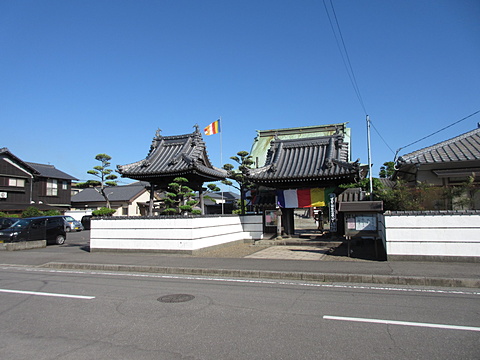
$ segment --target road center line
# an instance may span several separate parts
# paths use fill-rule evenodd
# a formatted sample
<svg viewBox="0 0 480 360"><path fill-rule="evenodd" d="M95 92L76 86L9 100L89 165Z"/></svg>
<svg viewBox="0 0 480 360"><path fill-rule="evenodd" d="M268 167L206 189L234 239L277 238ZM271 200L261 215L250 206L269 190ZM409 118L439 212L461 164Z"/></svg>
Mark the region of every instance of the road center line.
<svg viewBox="0 0 480 360"><path fill-rule="evenodd" d="M42 292L26 291L16 290L4 289L0 289L0 292L6 293L21 294L27 295L44 296L55 297L70 298L81 299L90 300L95 298L95 296L91 296L73 295L69 294L51 293Z"/></svg>
<svg viewBox="0 0 480 360"><path fill-rule="evenodd" d="M407 326L422 327L455 330L476 331L480 331L480 327L461 326L453 325L440 324L426 323L414 322L398 321L390 320L374 319L362 318L348 317L332 316L326 315L322 317L327 320L334 320L345 321L358 322L375 323L379 324L396 325Z"/></svg>

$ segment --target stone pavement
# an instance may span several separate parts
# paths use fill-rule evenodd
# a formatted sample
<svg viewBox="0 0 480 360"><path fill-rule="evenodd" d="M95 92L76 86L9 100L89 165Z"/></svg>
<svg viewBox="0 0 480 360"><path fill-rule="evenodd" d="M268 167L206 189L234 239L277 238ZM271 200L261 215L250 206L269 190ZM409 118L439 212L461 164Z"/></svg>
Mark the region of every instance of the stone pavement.
<svg viewBox="0 0 480 360"><path fill-rule="evenodd" d="M254 253L250 255L245 256L245 258L258 259L278 259L301 260L321 260L329 250L328 248L318 248L310 246L294 245L286 246L272 246Z"/></svg>

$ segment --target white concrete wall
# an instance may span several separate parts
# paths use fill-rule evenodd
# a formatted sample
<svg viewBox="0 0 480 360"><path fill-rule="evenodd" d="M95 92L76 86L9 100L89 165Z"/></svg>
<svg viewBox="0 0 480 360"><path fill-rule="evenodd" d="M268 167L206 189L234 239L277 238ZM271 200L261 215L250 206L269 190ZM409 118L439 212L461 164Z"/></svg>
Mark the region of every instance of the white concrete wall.
<svg viewBox="0 0 480 360"><path fill-rule="evenodd" d="M386 213L381 223L384 224L384 230L380 227L384 234L384 241L388 258L393 259L405 257L422 258L432 257L437 258L441 257L457 259L478 258L480 261L480 211L459 212L450 211L446 212L437 212L430 214L426 212L412 212L404 213L398 212Z"/></svg>
<svg viewBox="0 0 480 360"><path fill-rule="evenodd" d="M139 251L143 250L160 251L192 251L236 241L259 240L263 237L262 215L246 216L233 216L209 216L142 218L114 218L92 219L91 225L90 244L91 251L108 250L124 250Z"/></svg>
<svg viewBox="0 0 480 360"><path fill-rule="evenodd" d="M71 211L66 211L64 215L68 216L72 216L75 220L80 221L84 215L91 215L92 211L93 210L69 210Z"/></svg>

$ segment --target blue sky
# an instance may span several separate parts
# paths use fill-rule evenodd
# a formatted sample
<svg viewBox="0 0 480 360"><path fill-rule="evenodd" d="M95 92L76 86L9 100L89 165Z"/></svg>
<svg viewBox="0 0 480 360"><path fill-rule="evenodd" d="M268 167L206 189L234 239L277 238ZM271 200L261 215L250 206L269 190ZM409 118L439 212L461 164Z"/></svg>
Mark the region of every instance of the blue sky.
<svg viewBox="0 0 480 360"><path fill-rule="evenodd" d="M381 164L392 160L397 149L432 133L480 109L480 2L476 0L332 0L365 110L357 98L341 56L322 0L150 0L0 1L0 95L1 147L6 147L22 160L50 164L82 180L93 179L85 172L98 164L93 158L100 152L112 155L112 167L144 159L158 127L166 135L190 133L196 123L202 128L222 116L223 135L204 136L210 158L215 166L221 166L220 147L224 164L238 151L249 150L258 130L348 122L352 130L352 158L367 163L366 112L372 120L372 158L375 177ZM404 154L476 128L480 118L478 114L399 153Z"/></svg>

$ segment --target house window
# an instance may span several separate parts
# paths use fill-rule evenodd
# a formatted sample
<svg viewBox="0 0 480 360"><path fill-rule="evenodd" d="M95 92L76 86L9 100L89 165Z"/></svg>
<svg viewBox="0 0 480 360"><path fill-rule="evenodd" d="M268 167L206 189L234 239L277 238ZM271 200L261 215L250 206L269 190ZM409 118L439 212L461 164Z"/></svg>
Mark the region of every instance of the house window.
<svg viewBox="0 0 480 360"><path fill-rule="evenodd" d="M25 179L11 178L9 178L9 186L16 187L25 187Z"/></svg>
<svg viewBox="0 0 480 360"><path fill-rule="evenodd" d="M62 181L62 190L68 190L68 182L66 181Z"/></svg>
<svg viewBox="0 0 480 360"><path fill-rule="evenodd" d="M57 196L58 190L58 184L56 179L48 179L47 182L47 190L46 195L49 196Z"/></svg>
<svg viewBox="0 0 480 360"><path fill-rule="evenodd" d="M128 207L122 207L122 215L126 215L124 216L128 215Z"/></svg>

